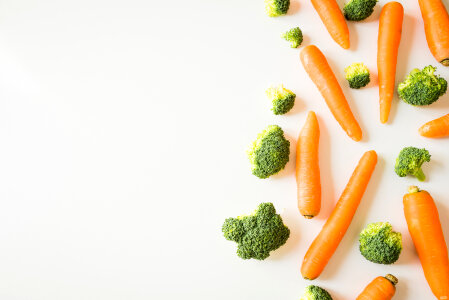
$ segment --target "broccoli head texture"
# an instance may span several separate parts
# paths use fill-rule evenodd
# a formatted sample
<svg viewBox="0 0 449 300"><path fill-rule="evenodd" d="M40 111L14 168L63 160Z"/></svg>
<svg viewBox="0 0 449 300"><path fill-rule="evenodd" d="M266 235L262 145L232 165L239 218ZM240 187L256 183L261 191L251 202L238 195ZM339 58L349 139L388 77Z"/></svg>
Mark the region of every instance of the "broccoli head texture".
<svg viewBox="0 0 449 300"><path fill-rule="evenodd" d="M398 93L400 98L405 102L412 105L417 106L430 105L439 99L439 97L445 94L447 89L447 81L443 78L434 74L436 68L430 65L423 68L423 70L416 69L412 70L405 80L398 85Z"/></svg>
<svg viewBox="0 0 449 300"><path fill-rule="evenodd" d="M301 30L299 27L295 27L284 33L282 36L285 40L291 42L291 48L296 48L300 46L303 40L303 35Z"/></svg>
<svg viewBox="0 0 449 300"><path fill-rule="evenodd" d="M272 103L272 107L271 109L275 115L281 115L286 113L292 109L294 105L296 96L293 92L287 89L282 85L275 87L271 87L266 90L266 96L270 99Z"/></svg>
<svg viewBox="0 0 449 300"><path fill-rule="evenodd" d="M328 292L322 288L314 285L307 286L300 300L332 300L332 298Z"/></svg>
<svg viewBox="0 0 449 300"><path fill-rule="evenodd" d="M402 238L401 233L392 231L391 223L385 222L370 223L360 234L359 239L360 246L359 247L361 254L369 261L380 264L391 264L397 261L402 249Z"/></svg>
<svg viewBox="0 0 449 300"><path fill-rule="evenodd" d="M282 170L289 160L290 148L290 142L285 139L283 130L278 125L270 125L258 135L256 140L251 145L247 152L251 164L252 174L263 179L275 174Z"/></svg>
<svg viewBox="0 0 449 300"><path fill-rule="evenodd" d="M370 82L370 73L367 67L362 63L354 63L349 66L345 68L345 78L348 80L350 88L357 89L364 87Z"/></svg>
<svg viewBox="0 0 449 300"><path fill-rule="evenodd" d="M344 6L343 10L345 18L348 20L353 21L361 21L367 18L373 13L377 0L349 0Z"/></svg>
<svg viewBox="0 0 449 300"><path fill-rule="evenodd" d="M395 169L396 174L401 177L405 177L407 175L412 175L416 177L419 181L424 181L426 177L421 168L422 164L425 162L429 162L431 157L429 153L425 148L421 149L413 147L406 147L401 150L396 160Z"/></svg>
<svg viewBox="0 0 449 300"><path fill-rule="evenodd" d="M265 0L265 10L268 16L273 17L277 17L286 14L289 8L290 4L290 0Z"/></svg>
<svg viewBox="0 0 449 300"><path fill-rule="evenodd" d="M222 227L222 231L226 239L238 243L237 255L243 259L253 259L263 260L269 257L270 253L285 244L290 235L290 231L288 227L284 225L281 217L276 211L272 203L261 203L253 214L246 216L242 216L235 218L230 218L226 219Z"/></svg>

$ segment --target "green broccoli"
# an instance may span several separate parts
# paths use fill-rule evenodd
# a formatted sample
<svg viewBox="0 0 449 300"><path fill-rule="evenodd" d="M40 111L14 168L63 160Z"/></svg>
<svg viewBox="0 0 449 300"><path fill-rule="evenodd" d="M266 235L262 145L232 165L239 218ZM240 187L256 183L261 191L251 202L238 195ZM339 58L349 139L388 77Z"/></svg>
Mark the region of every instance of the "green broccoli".
<svg viewBox="0 0 449 300"><path fill-rule="evenodd" d="M345 18L350 21L361 21L367 18L373 13L377 0L350 0L345 4L343 9Z"/></svg>
<svg viewBox="0 0 449 300"><path fill-rule="evenodd" d="M284 33L283 32L282 38L283 38L288 41L291 42L291 48L296 48L300 46L303 40L303 35L301 30L299 27L295 27Z"/></svg>
<svg viewBox="0 0 449 300"><path fill-rule="evenodd" d="M296 96L293 92L287 89L282 85L275 87L271 87L266 90L266 96L270 99L272 103L272 107L271 109L275 115L281 115L286 113L292 109L294 105Z"/></svg>
<svg viewBox="0 0 449 300"><path fill-rule="evenodd" d="M257 138L251 145L247 152L251 164L252 174L263 179L275 174L282 170L289 160L290 148L290 142L285 139L283 130L278 125L270 125L265 130L258 134Z"/></svg>
<svg viewBox="0 0 449 300"><path fill-rule="evenodd" d="M370 73L367 67L362 63L354 63L344 69L345 73L345 78L348 80L350 88L357 89L364 87L370 82Z"/></svg>
<svg viewBox="0 0 449 300"><path fill-rule="evenodd" d="M290 4L290 0L265 0L265 10L268 16L273 17L277 17L286 14L289 8Z"/></svg>
<svg viewBox="0 0 449 300"><path fill-rule="evenodd" d="M436 68L430 65L421 70L417 69L412 70L405 80L398 85L398 93L400 98L406 103L417 106L430 105L439 99L439 97L445 94L447 89L447 81L443 78L437 75L434 75Z"/></svg>
<svg viewBox="0 0 449 300"><path fill-rule="evenodd" d="M390 223L386 222L369 223L367 226L360 234L359 239L359 249L362 255L369 261L380 264L392 264L398 259L402 249L402 238L401 233L393 231Z"/></svg>
<svg viewBox="0 0 449 300"><path fill-rule="evenodd" d="M413 147L406 147L401 150L396 160L395 171L399 177L404 177L407 175L412 175L416 177L419 181L424 181L426 177L421 168L421 167L424 162L429 162L431 157L427 149L421 149Z"/></svg>
<svg viewBox="0 0 449 300"><path fill-rule="evenodd" d="M307 286L300 300L332 300L331 296L327 291L320 287L313 285Z"/></svg>
<svg viewBox="0 0 449 300"><path fill-rule="evenodd" d="M290 235L290 231L288 227L284 225L281 217L276 211L272 203L261 203L253 214L248 216L240 216L236 218L230 218L226 219L222 227L225 239L237 242L238 246L237 251L237 255L243 259L253 259L263 260L269 257L270 253L285 244Z"/></svg>

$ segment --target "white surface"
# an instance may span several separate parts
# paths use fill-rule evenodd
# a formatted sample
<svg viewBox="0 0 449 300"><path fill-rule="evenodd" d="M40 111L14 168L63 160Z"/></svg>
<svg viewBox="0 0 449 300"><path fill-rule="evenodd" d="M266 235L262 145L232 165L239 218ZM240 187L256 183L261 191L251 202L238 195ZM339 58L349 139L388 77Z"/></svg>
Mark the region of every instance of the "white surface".
<svg viewBox="0 0 449 300"><path fill-rule="evenodd" d="M449 112L449 93L431 107L415 108L395 100L389 125L379 124L376 78L376 40L381 1L372 17L361 23L350 23L351 49L347 52L333 42L308 1L292 1L288 17L266 18L262 0L192 1L96 0L65 1L2 0L0 6L0 198L0 298L9 300L98 299L298 299L307 282L301 278L299 270L305 252L332 209L362 153L374 148L379 156L379 163L352 224L340 246L320 278L314 282L329 290L335 300L352 299L376 276L392 273L399 278L396 300L434 299L424 277L408 233L402 211L402 197L408 185L418 183L414 178L398 178L393 171L394 158L404 145L424 146L432 153L432 161L423 167L429 181L418 185L430 191L437 202L445 234L449 237L449 195L447 189L449 170L449 140L422 139L416 132L420 124ZM359 144L350 140L337 124L299 62L299 50L291 48L278 36L292 26L301 26L305 36L304 45L316 44L327 56L363 129L364 139ZM265 261L243 261L235 255L236 245L222 238L221 225L225 218L251 212L259 202L272 201L291 230L291 237L285 245ZM323 210L315 220L304 220L297 211L294 172L295 140L309 110L314 110L319 117L321 136L320 152L323 192ZM267 124L281 125L291 142L291 160L284 171L270 179L261 180L251 175L244 149ZM375 221L390 221L404 236L404 251L394 266L376 265L365 260L358 252L357 234L366 224ZM417 1L402 1L405 5L405 19L397 74L398 82L413 68L435 63L426 45ZM293 111L285 116L272 116L264 92L266 87L282 82L299 96ZM366 63L372 72L373 84L359 91L348 90L343 78L343 67L358 60ZM438 66L438 73L449 79L449 69Z"/></svg>

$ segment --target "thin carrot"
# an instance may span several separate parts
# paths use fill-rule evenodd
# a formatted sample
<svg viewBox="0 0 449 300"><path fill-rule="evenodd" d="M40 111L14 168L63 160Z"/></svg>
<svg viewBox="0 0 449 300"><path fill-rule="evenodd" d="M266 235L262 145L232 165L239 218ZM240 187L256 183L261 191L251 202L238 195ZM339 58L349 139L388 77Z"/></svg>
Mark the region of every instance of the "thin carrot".
<svg viewBox="0 0 449 300"><path fill-rule="evenodd" d="M380 277L380 276L376 278L369 284L366 287L362 292L355 300L391 300L394 295L396 290L395 286L398 281L396 277L390 274L389 274L384 277Z"/></svg>
<svg viewBox="0 0 449 300"><path fill-rule="evenodd" d="M449 136L449 114L446 115L432 121L428 122L419 128L419 132L421 136L432 138L444 137Z"/></svg>
<svg viewBox="0 0 449 300"><path fill-rule="evenodd" d="M306 122L299 135L297 144L296 161L296 173L297 189L298 207L300 212L304 217L309 219L314 217L319 213L321 205L321 190L320 175L318 150L320 134L319 125L315 113L310 111L307 117Z"/></svg>
<svg viewBox="0 0 449 300"><path fill-rule="evenodd" d="M327 30L331 36L342 48L347 49L350 47L349 30L345 19L336 0L311 0L312 4L320 17Z"/></svg>
<svg viewBox="0 0 449 300"><path fill-rule="evenodd" d="M379 92L380 114L380 119L381 123L387 123L394 94L395 86L395 78L398 52L401 36L404 11L402 5L397 2L388 2L382 9L379 21L378 46L377 62L378 68Z"/></svg>
<svg viewBox="0 0 449 300"><path fill-rule="evenodd" d="M319 90L335 118L349 137L356 141L360 141L362 137L362 131L352 112L340 86L323 53L314 45L307 46L301 51L300 56L301 61L307 73Z"/></svg>
<svg viewBox="0 0 449 300"><path fill-rule="evenodd" d="M334 253L347 230L359 205L375 167L377 160L377 155L375 151L367 151L361 158L348 183L329 218L324 225L321 231L312 243L307 252L304 258L301 269L302 276L307 279L316 279L321 273Z"/></svg>
<svg viewBox="0 0 449 300"><path fill-rule="evenodd" d="M429 193L425 191L421 191L415 186L411 186L403 199L404 208L404 212L410 234L418 254L427 281L434 295L439 299L449 299L449 266L448 253L441 225L437 208L433 199Z"/></svg>

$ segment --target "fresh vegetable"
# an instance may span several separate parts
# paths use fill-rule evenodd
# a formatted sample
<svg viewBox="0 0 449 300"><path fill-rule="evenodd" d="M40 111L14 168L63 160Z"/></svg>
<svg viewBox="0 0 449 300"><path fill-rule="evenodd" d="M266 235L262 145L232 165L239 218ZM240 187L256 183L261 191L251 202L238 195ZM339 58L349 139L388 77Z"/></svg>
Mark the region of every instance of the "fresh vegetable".
<svg viewBox="0 0 449 300"><path fill-rule="evenodd" d="M324 289L318 286L312 285L308 286L307 286L300 300L332 300L332 298L330 294Z"/></svg>
<svg viewBox="0 0 449 300"><path fill-rule="evenodd" d="M302 50L300 54L301 61L307 73L317 87L335 118L340 125L350 138L356 141L360 141L362 137L362 131L352 112L340 86L323 53L314 45L309 45Z"/></svg>
<svg viewBox="0 0 449 300"><path fill-rule="evenodd" d="M277 17L286 14L289 8L290 4L290 0L265 0L265 8L266 14L270 17Z"/></svg>
<svg viewBox="0 0 449 300"><path fill-rule="evenodd" d="M359 89L366 86L370 81L370 73L368 68L362 63L354 63L349 66L345 68L345 77L349 83L350 88L357 89Z"/></svg>
<svg viewBox="0 0 449 300"><path fill-rule="evenodd" d="M389 274L384 277L378 277L373 280L362 292L355 300L390 300L394 295L396 290L395 286L398 282L397 278L390 274Z"/></svg>
<svg viewBox="0 0 449 300"><path fill-rule="evenodd" d="M434 201L429 193L425 191L420 191L415 185L409 188L408 193L403 197L404 212L409 231L418 254L427 281L433 293L437 299L449 299L449 266L448 253L441 225L437 208Z"/></svg>
<svg viewBox="0 0 449 300"><path fill-rule="evenodd" d="M387 123L394 94L395 86L395 80L398 50L401 38L402 27L404 11L401 4L395 1L386 3L381 11L379 22L378 44L377 63L378 69L379 91L380 115L380 119L381 123Z"/></svg>
<svg viewBox="0 0 449 300"><path fill-rule="evenodd" d="M419 128L419 132L422 136L432 138L444 137L449 136L449 114L434 120L428 122Z"/></svg>
<svg viewBox="0 0 449 300"><path fill-rule="evenodd" d="M443 78L434 74L436 68L429 65L422 70L416 69L412 70L405 80L398 85L398 93L400 98L405 102L409 104L418 106L429 105L433 103L446 93L447 89L447 81Z"/></svg>
<svg viewBox="0 0 449 300"><path fill-rule="evenodd" d="M359 249L362 255L369 261L380 264L391 264L397 261L402 250L402 238L401 233L392 231L391 223L385 222L370 223L360 234L359 239Z"/></svg>
<svg viewBox="0 0 449 300"><path fill-rule="evenodd" d="M258 135L256 140L251 145L247 153L251 164L252 174L263 179L275 174L282 170L289 160L290 148L290 142L285 139L283 130L278 125L270 125Z"/></svg>
<svg viewBox="0 0 449 300"><path fill-rule="evenodd" d="M243 259L249 259L253 258L259 260L263 260L269 257L270 253L285 244L290 234L289 228L285 226L281 217L276 211L272 203L261 203L252 215L244 216L240 216L236 218L230 218L226 219L222 227L222 231L225 238L238 244L237 255Z"/></svg>
<svg viewBox="0 0 449 300"><path fill-rule="evenodd" d="M297 189L298 207L301 214L306 218L312 218L319 213L321 205L321 188L319 162L319 153L318 153L320 133L319 125L314 111L309 111L306 121L299 135L297 144L296 159L296 173Z"/></svg>
<svg viewBox="0 0 449 300"><path fill-rule="evenodd" d="M415 176L419 181L424 181L426 177L421 168L422 164L430 161L431 156L426 148L421 149L413 147L405 147L400 151L399 155L396 160L395 171L398 176L403 177L410 175Z"/></svg>
<svg viewBox="0 0 449 300"><path fill-rule="evenodd" d="M300 46L303 40L303 35L301 30L299 27L295 27L284 33L282 36L285 40L291 42L291 48L296 48Z"/></svg>
<svg viewBox="0 0 449 300"><path fill-rule="evenodd" d="M351 223L353 217L359 205L375 167L377 160L377 155L375 151L368 151L362 156L347 185L331 214L324 225L321 231L312 243L307 252L302 263L301 272L302 276L307 279L316 279L321 273L334 253Z"/></svg>
<svg viewBox="0 0 449 300"><path fill-rule="evenodd" d="M266 90L266 94L269 99L272 103L272 107L271 109L275 115L281 115L286 113L292 109L294 105L296 96L293 92L287 89L282 85L275 87L271 87Z"/></svg>
<svg viewBox="0 0 449 300"><path fill-rule="evenodd" d="M347 20L354 21L360 21L364 20L370 16L373 13L377 0L350 0L344 5L343 12L344 10L344 15Z"/></svg>

